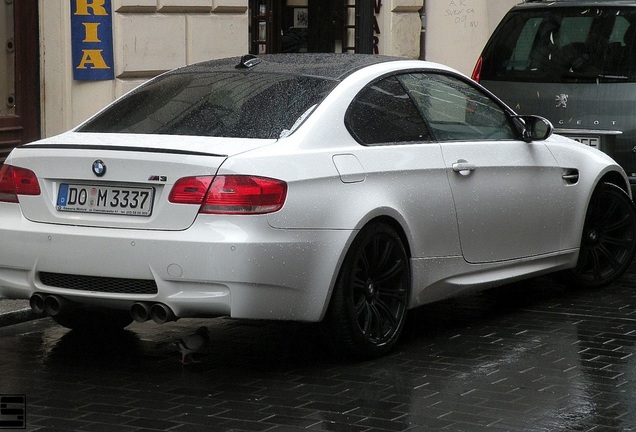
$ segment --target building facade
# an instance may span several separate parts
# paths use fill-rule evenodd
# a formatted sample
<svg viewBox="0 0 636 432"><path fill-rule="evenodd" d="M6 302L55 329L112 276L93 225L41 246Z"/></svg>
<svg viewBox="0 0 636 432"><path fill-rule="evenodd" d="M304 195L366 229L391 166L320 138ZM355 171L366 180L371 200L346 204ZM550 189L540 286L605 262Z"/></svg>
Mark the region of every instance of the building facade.
<svg viewBox="0 0 636 432"><path fill-rule="evenodd" d="M468 73L495 24L516 0L166 0L5 0L0 7L0 33L5 39L5 56L0 61L0 93L5 101L0 107L0 162L15 145L60 133L82 122L113 100L152 77L173 68L206 60L252 53L306 52L371 53L440 61Z"/></svg>

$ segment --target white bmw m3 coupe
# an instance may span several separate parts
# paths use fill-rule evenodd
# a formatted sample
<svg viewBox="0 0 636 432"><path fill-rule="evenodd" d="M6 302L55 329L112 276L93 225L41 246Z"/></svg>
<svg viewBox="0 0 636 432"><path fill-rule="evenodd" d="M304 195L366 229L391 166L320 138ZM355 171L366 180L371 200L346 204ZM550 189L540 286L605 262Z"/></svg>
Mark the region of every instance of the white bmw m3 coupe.
<svg viewBox="0 0 636 432"><path fill-rule="evenodd" d="M248 319L323 322L339 347L354 355L369 357L385 354L397 341L409 309L472 289L481 289L552 272L576 287L598 287L615 281L629 266L636 250L636 215L626 174L608 155L552 133L551 123L538 116L519 116L488 91L451 68L427 62L368 55L292 54L224 59L192 65L160 75L121 98L72 131L15 148L0 169L0 298L29 299L33 310L49 314L58 324L77 329L113 329L148 320L163 323L181 318L226 316Z"/></svg>

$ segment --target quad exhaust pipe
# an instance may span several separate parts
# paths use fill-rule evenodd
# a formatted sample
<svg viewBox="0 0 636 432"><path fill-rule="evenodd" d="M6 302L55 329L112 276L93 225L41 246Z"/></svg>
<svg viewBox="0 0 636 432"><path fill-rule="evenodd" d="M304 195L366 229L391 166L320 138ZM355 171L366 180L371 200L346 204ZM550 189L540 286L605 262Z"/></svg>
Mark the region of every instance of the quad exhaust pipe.
<svg viewBox="0 0 636 432"><path fill-rule="evenodd" d="M31 308L35 313L39 314L43 314L45 311L45 298L43 295L36 293L31 296L29 300L29 304Z"/></svg>
<svg viewBox="0 0 636 432"><path fill-rule="evenodd" d="M131 308L131 315L134 320L139 323L142 323L150 319L150 306L145 303L134 303Z"/></svg>
<svg viewBox="0 0 636 432"><path fill-rule="evenodd" d="M150 303L137 302L131 308L131 315L136 322L142 323L150 319L151 319L158 324L163 324L171 321L175 321L177 318L173 311L167 306L161 303L148 304Z"/></svg>
<svg viewBox="0 0 636 432"><path fill-rule="evenodd" d="M151 320L158 324L163 324L178 319L170 307L161 303L152 303L138 302L133 304L130 310L132 318L137 322L142 323ZM50 316L56 316L65 308L69 307L69 301L57 295L36 293L30 297L29 304L32 310L38 314L46 314Z"/></svg>
<svg viewBox="0 0 636 432"><path fill-rule="evenodd" d="M44 307L45 311L48 315L53 316L58 315L62 309L66 306L67 301L61 297L54 295L49 295L44 298Z"/></svg>
<svg viewBox="0 0 636 432"><path fill-rule="evenodd" d="M69 302L60 296L54 295L45 295L36 293L31 296L29 303L31 308L35 313L40 314L46 313L47 315L52 316L58 315L63 308L67 307Z"/></svg>

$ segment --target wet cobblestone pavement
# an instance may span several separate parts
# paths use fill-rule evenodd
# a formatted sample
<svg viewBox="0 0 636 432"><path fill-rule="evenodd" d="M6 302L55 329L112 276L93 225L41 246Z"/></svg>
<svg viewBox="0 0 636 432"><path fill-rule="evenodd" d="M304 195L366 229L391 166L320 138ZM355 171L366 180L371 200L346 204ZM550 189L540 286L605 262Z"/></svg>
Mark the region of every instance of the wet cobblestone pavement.
<svg viewBox="0 0 636 432"><path fill-rule="evenodd" d="M225 319L180 321L161 326L153 324L132 324L127 330L110 337L88 336L61 328L48 318L0 327L0 396L25 395L27 431L354 431L627 431L636 429L636 266L618 283L601 290L567 290L545 277L427 306L412 312L405 334L394 352L374 361L356 362L336 357L316 325L244 322ZM171 342L203 325L209 327L212 343L195 364L183 366ZM0 424L10 417L1 413Z"/></svg>

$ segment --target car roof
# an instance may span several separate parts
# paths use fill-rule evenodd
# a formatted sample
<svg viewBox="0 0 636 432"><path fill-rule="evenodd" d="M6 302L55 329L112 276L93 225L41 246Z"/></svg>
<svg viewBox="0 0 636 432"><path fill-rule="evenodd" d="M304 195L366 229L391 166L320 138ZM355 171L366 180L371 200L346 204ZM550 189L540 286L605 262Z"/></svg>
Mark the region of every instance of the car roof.
<svg viewBox="0 0 636 432"><path fill-rule="evenodd" d="M394 61L403 61L403 58L368 54L333 54L307 53L295 54L268 54L259 56L249 55L203 62L181 68L174 72L235 72L239 71L265 73L300 75L318 77L329 79L340 80L358 70L370 65Z"/></svg>

